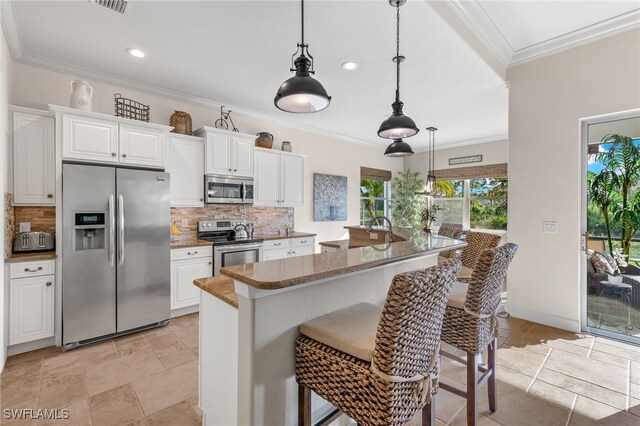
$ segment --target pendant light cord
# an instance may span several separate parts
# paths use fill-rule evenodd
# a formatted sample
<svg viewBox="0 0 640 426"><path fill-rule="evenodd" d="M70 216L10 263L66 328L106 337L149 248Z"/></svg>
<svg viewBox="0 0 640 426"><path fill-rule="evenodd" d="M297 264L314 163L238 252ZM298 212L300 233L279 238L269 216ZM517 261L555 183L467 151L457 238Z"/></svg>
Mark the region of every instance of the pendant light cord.
<svg viewBox="0 0 640 426"><path fill-rule="evenodd" d="M397 75L396 102L399 102L400 98L399 89L400 91L400 57L399 52L400 40L399 42L400 34L400 14L399 10L400 6L400 1L398 0L396 2L397 16L397 20L396 43L396 57Z"/></svg>
<svg viewBox="0 0 640 426"><path fill-rule="evenodd" d="M303 48L304 46L304 0L301 0L301 44ZM303 53L304 55L304 50Z"/></svg>

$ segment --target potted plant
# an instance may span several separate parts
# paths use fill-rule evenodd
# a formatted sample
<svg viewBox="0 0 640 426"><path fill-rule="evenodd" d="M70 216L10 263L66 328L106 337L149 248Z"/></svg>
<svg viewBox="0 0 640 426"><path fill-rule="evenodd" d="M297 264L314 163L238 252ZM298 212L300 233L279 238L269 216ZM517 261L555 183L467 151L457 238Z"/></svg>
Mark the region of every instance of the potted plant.
<svg viewBox="0 0 640 426"><path fill-rule="evenodd" d="M611 284L618 285L622 284L623 278L619 269L617 267L612 273L608 272L606 272L608 276L607 278L609 283Z"/></svg>
<svg viewBox="0 0 640 426"><path fill-rule="evenodd" d="M421 211L425 202L424 196L418 193L424 190L425 184L424 179L422 179L419 172L408 169L398 173L392 181L392 189L391 208L392 220L395 227L408 227L418 229L421 224Z"/></svg>
<svg viewBox="0 0 640 426"><path fill-rule="evenodd" d="M434 222L437 218L436 213L442 210L442 207L436 204L435 204L430 207L428 206L423 209L421 213L421 219L424 231L428 233L431 232L431 228Z"/></svg>

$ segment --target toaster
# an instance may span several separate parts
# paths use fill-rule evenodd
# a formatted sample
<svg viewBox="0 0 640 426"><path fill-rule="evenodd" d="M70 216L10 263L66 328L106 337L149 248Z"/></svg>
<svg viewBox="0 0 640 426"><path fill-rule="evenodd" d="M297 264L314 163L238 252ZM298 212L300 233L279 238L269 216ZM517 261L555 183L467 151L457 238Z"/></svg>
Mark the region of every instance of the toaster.
<svg viewBox="0 0 640 426"><path fill-rule="evenodd" d="M54 250L54 234L50 232L22 232L16 234L14 241L13 250L15 252L24 252L35 251Z"/></svg>

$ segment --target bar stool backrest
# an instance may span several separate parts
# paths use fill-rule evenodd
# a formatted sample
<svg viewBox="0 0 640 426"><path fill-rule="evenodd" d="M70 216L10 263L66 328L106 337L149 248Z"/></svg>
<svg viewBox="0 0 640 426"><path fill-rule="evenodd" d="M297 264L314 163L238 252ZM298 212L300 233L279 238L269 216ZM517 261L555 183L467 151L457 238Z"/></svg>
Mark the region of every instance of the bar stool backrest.
<svg viewBox="0 0 640 426"><path fill-rule="evenodd" d="M373 361L379 371L391 376L411 377L425 373L434 354L438 350L443 319L449 293L461 266L459 259L451 259L441 265L422 270L403 273L395 276L390 287L377 330Z"/></svg>

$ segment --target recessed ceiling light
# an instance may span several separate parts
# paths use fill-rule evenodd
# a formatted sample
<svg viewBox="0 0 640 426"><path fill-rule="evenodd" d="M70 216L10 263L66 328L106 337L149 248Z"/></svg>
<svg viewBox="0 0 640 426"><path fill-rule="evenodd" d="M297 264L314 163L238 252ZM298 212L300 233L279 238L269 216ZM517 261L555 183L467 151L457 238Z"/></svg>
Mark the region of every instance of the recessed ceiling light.
<svg viewBox="0 0 640 426"><path fill-rule="evenodd" d="M145 56L144 52L138 49L134 48L128 48L127 47L126 52L133 56L138 58L142 58Z"/></svg>
<svg viewBox="0 0 640 426"><path fill-rule="evenodd" d="M347 61L342 64L342 68L345 70L350 71L357 69L359 65L357 62L351 61Z"/></svg>

